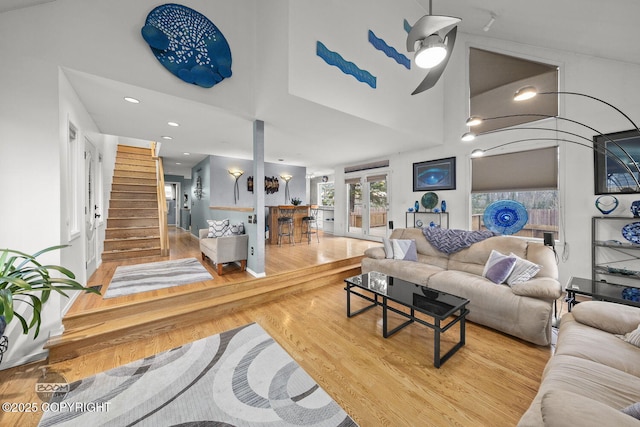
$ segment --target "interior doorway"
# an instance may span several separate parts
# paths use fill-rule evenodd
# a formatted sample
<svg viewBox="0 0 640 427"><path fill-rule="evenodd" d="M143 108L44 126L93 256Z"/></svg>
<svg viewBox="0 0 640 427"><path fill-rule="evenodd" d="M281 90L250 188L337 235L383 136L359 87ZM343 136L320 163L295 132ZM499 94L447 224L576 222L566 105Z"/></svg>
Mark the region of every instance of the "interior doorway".
<svg viewBox="0 0 640 427"><path fill-rule="evenodd" d="M167 205L167 226L178 226L180 223L180 206L179 202L178 197L181 193L181 184L178 182L165 182L165 197Z"/></svg>

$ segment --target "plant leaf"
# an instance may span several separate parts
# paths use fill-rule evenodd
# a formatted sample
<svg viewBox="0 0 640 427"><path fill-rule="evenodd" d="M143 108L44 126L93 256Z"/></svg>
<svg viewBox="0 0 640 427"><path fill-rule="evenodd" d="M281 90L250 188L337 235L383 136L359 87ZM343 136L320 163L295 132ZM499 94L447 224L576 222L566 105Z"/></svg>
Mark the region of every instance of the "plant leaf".
<svg viewBox="0 0 640 427"><path fill-rule="evenodd" d="M14 314L13 309L13 295L9 289L0 289L0 303L2 303L2 312L0 314L4 315L6 322L10 323L13 318Z"/></svg>

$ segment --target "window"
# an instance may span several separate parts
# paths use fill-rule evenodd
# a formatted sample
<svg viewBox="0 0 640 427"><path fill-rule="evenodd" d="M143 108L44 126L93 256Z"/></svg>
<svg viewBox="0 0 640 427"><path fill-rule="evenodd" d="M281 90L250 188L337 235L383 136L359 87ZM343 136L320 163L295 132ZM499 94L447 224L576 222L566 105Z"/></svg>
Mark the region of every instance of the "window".
<svg viewBox="0 0 640 427"><path fill-rule="evenodd" d="M333 182L324 182L322 183L318 183L318 205L323 206L334 206L335 187Z"/></svg>
<svg viewBox="0 0 640 427"><path fill-rule="evenodd" d="M558 197L558 150L556 146L546 148L472 159L471 230L477 230L484 229L483 216L485 209L492 203L498 200L513 200L522 203L527 210L529 220L525 226L517 235L525 237L543 238L543 232L553 232L554 239L558 239L559 208Z"/></svg>
<svg viewBox="0 0 640 427"><path fill-rule="evenodd" d="M528 222L522 230L515 235L526 237L543 238L543 232L552 232L556 241L558 238L558 219L559 215L558 202L558 190L542 190L540 191L487 192L485 193L473 193L471 197L471 202L472 212L471 217L472 225L471 230L478 230L485 229L483 222L483 218L484 210L493 202L500 200L512 200L520 202L525 206L529 218Z"/></svg>

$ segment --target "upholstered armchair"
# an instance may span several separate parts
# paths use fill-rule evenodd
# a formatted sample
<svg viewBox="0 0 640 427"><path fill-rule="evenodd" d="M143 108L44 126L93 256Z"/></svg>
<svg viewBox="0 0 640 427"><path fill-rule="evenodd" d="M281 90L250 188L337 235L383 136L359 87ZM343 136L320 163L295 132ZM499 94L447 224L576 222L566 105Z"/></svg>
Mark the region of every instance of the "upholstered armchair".
<svg viewBox="0 0 640 427"><path fill-rule="evenodd" d="M216 265L218 275L223 275L223 264L239 261L243 271L246 270L246 266L248 255L248 234L221 236L223 237L208 238L208 229L204 228L199 230L199 244L203 262L207 257Z"/></svg>

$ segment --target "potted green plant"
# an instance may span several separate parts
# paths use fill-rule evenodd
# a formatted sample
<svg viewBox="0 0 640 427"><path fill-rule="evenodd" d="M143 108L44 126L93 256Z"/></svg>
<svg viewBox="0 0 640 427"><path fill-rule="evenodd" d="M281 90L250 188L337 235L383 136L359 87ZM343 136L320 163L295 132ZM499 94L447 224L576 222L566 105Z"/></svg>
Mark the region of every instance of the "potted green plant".
<svg viewBox="0 0 640 427"><path fill-rule="evenodd" d="M295 198L291 198L291 203L295 206L301 205L302 201L300 198L294 197Z"/></svg>
<svg viewBox="0 0 640 427"><path fill-rule="evenodd" d="M35 328L34 339L38 336L42 320L41 313L43 305L49 298L52 290L66 296L65 291L74 290L100 294L97 289L85 287L75 280L75 275L69 270L59 265L44 265L37 261L37 257L45 253L63 248L68 245L47 247L31 255L12 249L0 249L0 319L0 326L10 323L16 317L20 322L25 335L33 328ZM30 319L14 311L14 301L23 302L33 308ZM66 277L52 277L52 272L57 272ZM4 328L0 332L3 336Z"/></svg>

